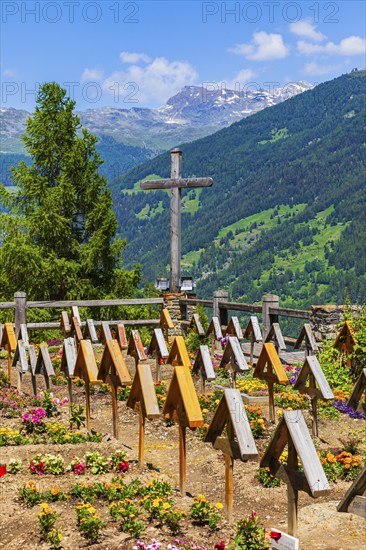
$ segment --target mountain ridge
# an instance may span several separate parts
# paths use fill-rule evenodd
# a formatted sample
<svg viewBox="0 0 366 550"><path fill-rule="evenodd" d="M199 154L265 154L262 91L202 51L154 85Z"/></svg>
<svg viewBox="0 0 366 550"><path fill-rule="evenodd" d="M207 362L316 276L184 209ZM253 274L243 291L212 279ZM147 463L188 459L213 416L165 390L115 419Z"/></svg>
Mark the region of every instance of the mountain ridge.
<svg viewBox="0 0 366 550"><path fill-rule="evenodd" d="M366 265L360 250L361 242L352 242L352 235L359 234L366 223L361 205L365 204L365 143L364 136L366 71L344 75L236 123L196 142L183 144L183 177L211 176L214 180L214 187L200 191L183 192L183 203L188 206L182 216L183 233L182 244L183 261L189 257L188 267L197 278L199 295L209 296L215 288L227 288L235 299L255 300L259 292L270 292L276 278L270 266L284 256L279 265L298 265L303 269L318 258L322 265L320 271L304 275L301 271L291 284L298 286L295 297L301 301L309 300L311 283L317 285L313 300L343 299L348 286L359 301L364 295ZM129 243L124 253L127 266L138 259L142 264L147 278L164 275L169 258L168 194L160 192L126 194L130 188L138 189L138 181L150 175L169 177L170 167L169 153L165 153L138 167L112 184L118 218L122 233ZM282 205L294 206L306 203L306 209L298 213L286 212L290 219L276 215L276 226L261 233L255 240L256 245L240 251L233 249L234 236L225 243L215 244L220 230L238 221ZM342 265L350 264L349 273L336 268L335 252L339 248ZM312 255L300 263L297 256L308 248ZM328 244L317 235L323 232L331 237ZM319 273L323 276L325 283L313 281ZM260 263L266 273L266 280L260 275ZM290 241L292 232L295 236L295 248ZM329 212L323 220L320 212ZM319 252L312 250L317 242ZM348 246L349 260L345 259ZM323 222L316 221L319 214Z"/></svg>

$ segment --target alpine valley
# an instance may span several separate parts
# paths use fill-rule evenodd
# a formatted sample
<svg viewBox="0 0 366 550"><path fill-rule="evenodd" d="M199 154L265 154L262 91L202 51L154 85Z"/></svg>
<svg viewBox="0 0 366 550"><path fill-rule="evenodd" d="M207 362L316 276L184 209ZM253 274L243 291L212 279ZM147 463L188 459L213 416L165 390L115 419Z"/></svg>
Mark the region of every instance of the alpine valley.
<svg viewBox="0 0 366 550"><path fill-rule="evenodd" d="M353 303L360 303L365 297L366 269L365 238L366 231L365 136L366 71L354 71L314 87L304 82L269 92L258 90L244 95L230 90L209 90L196 87L186 87L159 109L91 109L79 114L82 123L100 138L99 151L105 162L105 173L109 180L121 236L128 240L123 255L126 268L140 262L146 281L169 273L169 193L162 191L140 191L139 182L145 178L170 177L170 155L168 149L183 143L183 177L213 177L213 188L183 190L182 239L182 273L196 277L198 296L210 298L215 289L228 289L231 299L252 302L259 300L265 292L279 293L282 305L304 307L318 303L344 303L348 295ZM2 149L9 165L21 153L19 140L28 112L2 109Z"/></svg>
<svg viewBox="0 0 366 550"><path fill-rule="evenodd" d="M78 113L82 124L99 138L97 149L104 161L102 171L109 181L162 152L185 141L192 141L212 133L258 111L281 102L312 87L308 82L301 81L277 88L269 84L267 89L262 89L254 83L239 91L225 89L213 84L204 87L188 86L167 101L166 105L158 109L138 108L131 97L132 108L126 109L110 107L91 109ZM2 181L5 185L11 185L10 167L21 160L27 161L20 139L25 130L26 119L32 114L26 111L12 108L1 108L0 113L0 154Z"/></svg>
<svg viewBox="0 0 366 550"><path fill-rule="evenodd" d="M183 144L183 177L213 177L213 188L183 190L182 240L183 274L193 275L197 282L197 291L200 297L210 297L215 289L227 289L233 300L256 302L266 292L278 292L282 304L299 307L319 303L344 303L348 295L353 303L360 303L365 297L366 269L365 238L366 231L365 136L366 71L353 71L276 105L261 111L211 135L191 143ZM170 177L170 155L165 153L134 169L112 183L115 207L121 233L129 241L123 255L128 266L139 260L147 280L168 274L169 250L169 194L163 191L140 191L138 182L147 177Z"/></svg>

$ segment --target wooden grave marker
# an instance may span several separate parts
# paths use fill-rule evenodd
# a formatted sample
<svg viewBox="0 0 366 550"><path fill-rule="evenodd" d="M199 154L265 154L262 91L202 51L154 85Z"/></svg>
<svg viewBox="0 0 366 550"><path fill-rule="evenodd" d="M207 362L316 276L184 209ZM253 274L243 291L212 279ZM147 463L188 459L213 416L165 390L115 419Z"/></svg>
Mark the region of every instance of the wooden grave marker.
<svg viewBox="0 0 366 550"><path fill-rule="evenodd" d="M135 365L137 369L137 363L148 360L141 340L141 338L138 330L132 330L130 337L127 351L127 355L132 356L135 360Z"/></svg>
<svg viewBox="0 0 366 550"><path fill-rule="evenodd" d="M268 333L265 339L265 342L270 342L273 340L274 345L277 352L278 353L281 351L285 351L286 347L280 327L278 323L272 323L272 324Z"/></svg>
<svg viewBox="0 0 366 550"><path fill-rule="evenodd" d="M85 339L89 339L92 343L93 344L98 344L98 339L97 332L95 328L94 321L91 319L87 319L86 322L83 335Z"/></svg>
<svg viewBox="0 0 366 550"><path fill-rule="evenodd" d="M228 521L231 522L232 518L233 502L233 474L234 460L239 459L245 462L249 460L258 458L258 453L244 405L239 390L226 388L209 427L204 441L212 443L214 448L222 451L225 457L225 497L226 513ZM225 428L226 426L226 436L220 437Z"/></svg>
<svg viewBox="0 0 366 550"><path fill-rule="evenodd" d="M169 330L170 330L174 329L174 325L170 315L169 309L164 308L161 310L160 321L160 328L163 329L165 336L166 341L168 342L169 340L168 336Z"/></svg>
<svg viewBox="0 0 366 550"><path fill-rule="evenodd" d="M77 352L74 339L73 337L69 337L64 339L63 345L61 365L61 370L67 378L68 389L70 408L71 411L71 405L73 402L72 383L72 379L74 376L75 367L76 363Z"/></svg>
<svg viewBox="0 0 366 550"><path fill-rule="evenodd" d="M173 342L167 361L167 363L174 366L177 365L181 365L186 366L190 368L191 367L191 363L185 343L183 336L176 336Z"/></svg>
<svg viewBox="0 0 366 550"><path fill-rule="evenodd" d="M366 467L365 465L359 474L354 480L351 486L347 491L344 497L339 503L337 507L337 512L348 512L353 513L362 517L366 519Z"/></svg>
<svg viewBox="0 0 366 550"><path fill-rule="evenodd" d="M219 319L217 316L213 316L205 335L211 337L211 349L212 353L214 353L216 346L216 342L221 340L223 337L222 331Z"/></svg>
<svg viewBox="0 0 366 550"><path fill-rule="evenodd" d="M16 351L17 345L17 341L14 330L13 323L7 321L4 325L1 341L1 347L7 351L7 368L10 386L12 383L12 366L11 353Z"/></svg>
<svg viewBox="0 0 366 550"><path fill-rule="evenodd" d="M98 380L102 381L109 384L111 388L112 402L112 412L113 434L116 439L118 439L118 407L117 396L118 388L133 384L120 348L117 340L111 339L106 341L106 344L103 353L98 374Z"/></svg>
<svg viewBox="0 0 366 550"><path fill-rule="evenodd" d="M350 397L347 403L347 406L352 408L356 412L360 404L362 407L364 412L366 412L366 367L361 372L356 382ZM365 394L365 399L364 403L361 403L362 395Z"/></svg>
<svg viewBox="0 0 366 550"><path fill-rule="evenodd" d="M1 345L2 336L3 332L3 329L4 327L2 323L0 323L0 349L3 349Z"/></svg>
<svg viewBox="0 0 366 550"><path fill-rule="evenodd" d="M81 326L81 320L79 312L78 306L72 306L72 317L76 317L80 326Z"/></svg>
<svg viewBox="0 0 366 550"><path fill-rule="evenodd" d="M60 328L63 332L65 337L67 337L71 332L71 327L67 311L62 311L61 313Z"/></svg>
<svg viewBox="0 0 366 550"><path fill-rule="evenodd" d="M20 393L22 385L22 375L30 371L29 367L28 356L29 339L28 337L27 324L21 324L19 328L17 340L17 346L13 357L12 364L13 367L16 367L17 377L17 389Z"/></svg>
<svg viewBox="0 0 366 550"><path fill-rule="evenodd" d="M213 185L213 180L210 178L182 178L182 151L178 148L171 150L171 179L147 180L141 181L140 188L144 190L148 190L161 189L170 190L170 289L172 293L176 293L180 291L181 277L181 188L188 188L209 187Z"/></svg>
<svg viewBox="0 0 366 550"><path fill-rule="evenodd" d="M47 344L42 344L40 348L34 372L34 375L39 375L39 374L43 375L45 382L46 388L49 389L50 385L49 381L50 377L55 376L55 374L52 363L51 361Z"/></svg>
<svg viewBox="0 0 366 550"><path fill-rule="evenodd" d="M315 355L319 350L314 334L309 323L305 323L295 344L293 349L300 349L302 343L304 342L305 346L305 350L306 356Z"/></svg>
<svg viewBox="0 0 366 550"><path fill-rule="evenodd" d="M337 336L334 345L335 348L346 353L347 359L347 366L351 369L351 359L350 355L353 353L354 347L356 340L352 326L350 321L346 321Z"/></svg>
<svg viewBox="0 0 366 550"><path fill-rule="evenodd" d="M297 537L298 513L298 492L302 490L314 498L330 493L330 487L311 437L301 410L285 411L276 429L260 463L260 467L269 467L271 474L280 478L287 483L288 505L288 534ZM279 459L286 445L288 446L288 460L287 465L281 464ZM299 471L298 458L300 460L304 472Z"/></svg>
<svg viewBox="0 0 366 550"><path fill-rule="evenodd" d="M167 416L172 420L177 422L179 426L179 459L180 464L179 468L180 490L181 494L185 496L186 472L186 428L194 430L198 427L203 425L203 417L196 392L191 375L190 370L187 366L175 366L167 394L163 409L163 415Z"/></svg>
<svg viewBox="0 0 366 550"><path fill-rule="evenodd" d="M145 428L145 423L146 419L152 419L160 417L161 413L160 412L156 394L150 366L146 364L138 364L128 399L126 405L139 413L139 462L140 468L143 464L144 454Z"/></svg>
<svg viewBox="0 0 366 550"><path fill-rule="evenodd" d="M334 399L334 395L328 383L319 363L317 357L310 355L305 358L303 366L299 373L293 388L296 389L302 394L308 395L311 400L312 428L312 435L318 437L318 426L317 399L319 398L325 401Z"/></svg>
<svg viewBox="0 0 366 550"><path fill-rule="evenodd" d="M90 431L91 425L90 402L90 385L96 385L100 384L100 380L98 380L98 369L91 342L88 340L81 340L79 343L74 372L74 377L78 377L84 380L85 384L86 408L86 422L87 430Z"/></svg>
<svg viewBox="0 0 366 550"><path fill-rule="evenodd" d="M205 391L205 384L206 380L215 380L215 373L210 354L209 349L207 345L201 345L200 347L193 366L192 371L193 374L200 374L201 378L202 386L202 393L206 392Z"/></svg>
<svg viewBox="0 0 366 550"><path fill-rule="evenodd" d="M120 346L121 350L127 350L128 348L128 342L126 334L125 327L123 323L118 323L117 326L116 338Z"/></svg>
<svg viewBox="0 0 366 550"><path fill-rule="evenodd" d="M241 326L237 316L232 316L227 326L225 333L226 336L232 336L236 337L239 341L243 339L243 334Z"/></svg>
<svg viewBox="0 0 366 550"><path fill-rule="evenodd" d="M190 324L190 328L196 331L199 336L205 336L205 332L201 322L198 314L196 313L194 314L193 315Z"/></svg>
<svg viewBox="0 0 366 550"><path fill-rule="evenodd" d="M112 337L112 336L109 324L107 321L102 321L101 325L101 329L100 340L103 345L105 345L107 341L114 339Z"/></svg>
<svg viewBox="0 0 366 550"><path fill-rule="evenodd" d="M77 345L83 340L83 336L81 328L81 325L77 316L73 316L71 320L71 336L73 336L75 341L76 346Z"/></svg>
<svg viewBox="0 0 366 550"><path fill-rule="evenodd" d="M238 338L235 336L229 336L228 342L225 347L224 352L220 364L220 368L224 368L229 371L230 381L231 387L235 388L236 384L236 374L242 372L249 370L248 366L241 347Z"/></svg>
<svg viewBox="0 0 366 550"><path fill-rule="evenodd" d="M13 356L12 366L16 368L17 376L17 390L21 393L22 383L22 376L30 371L29 367L28 358L28 350L29 344L24 342L20 338L17 342L17 347L15 352ZM33 394L36 395L36 393Z"/></svg>
<svg viewBox="0 0 366 550"><path fill-rule="evenodd" d="M264 343L252 376L266 381L268 389L269 399L269 407L270 421L275 423L276 417L274 399L274 392L273 387L275 383L284 385L288 384L288 379L277 352L272 342Z"/></svg>
<svg viewBox="0 0 366 550"><path fill-rule="evenodd" d="M260 343L263 341L258 319L256 316L251 316L247 326L244 333L244 338L250 340L251 344L250 359L250 364L253 365L254 353L254 343Z"/></svg>
<svg viewBox="0 0 366 550"><path fill-rule="evenodd" d="M155 380L156 382L160 381L160 362L165 360L168 358L169 354L164 337L163 333L161 328L155 328L153 334L148 350L148 354L156 358Z"/></svg>

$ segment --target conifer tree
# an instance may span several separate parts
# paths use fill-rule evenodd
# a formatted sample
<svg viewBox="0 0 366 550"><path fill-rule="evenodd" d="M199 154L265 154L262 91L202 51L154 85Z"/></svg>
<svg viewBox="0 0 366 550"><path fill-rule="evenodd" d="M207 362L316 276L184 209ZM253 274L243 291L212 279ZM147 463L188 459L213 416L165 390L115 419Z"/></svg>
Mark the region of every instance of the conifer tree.
<svg viewBox="0 0 366 550"><path fill-rule="evenodd" d="M97 171L102 162L95 148L97 138L81 126L79 118L74 112L75 102L66 96L66 91L55 82L44 84L39 91L34 115L27 120L26 131L22 139L33 163L28 167L23 160L11 172L17 191L11 195L1 185L1 200L8 211L1 214L0 223L0 293L5 298L9 298L15 290L25 290L31 299L59 299L92 298L115 295L122 296L130 295L137 286L140 276L139 267L127 272L121 266L121 253L126 242L116 237L117 223L112 207L112 198L105 179Z"/></svg>

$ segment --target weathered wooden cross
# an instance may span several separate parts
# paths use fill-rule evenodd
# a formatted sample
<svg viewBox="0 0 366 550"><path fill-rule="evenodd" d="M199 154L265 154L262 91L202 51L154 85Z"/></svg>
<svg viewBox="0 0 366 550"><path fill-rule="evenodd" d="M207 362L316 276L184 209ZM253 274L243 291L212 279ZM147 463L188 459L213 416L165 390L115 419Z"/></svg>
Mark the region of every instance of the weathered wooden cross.
<svg viewBox="0 0 366 550"><path fill-rule="evenodd" d="M180 265L181 259L181 188L190 188L209 187L213 185L213 178L182 178L182 151L178 147L171 151L171 179L149 180L145 180L141 182L140 186L142 190L171 189L170 202L170 292L179 292L181 269Z"/></svg>

